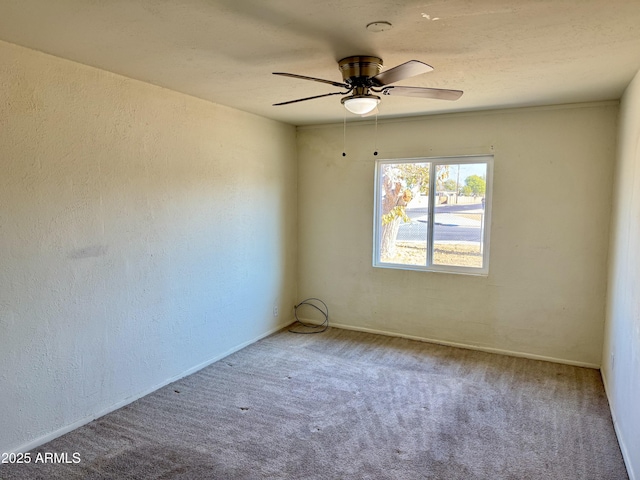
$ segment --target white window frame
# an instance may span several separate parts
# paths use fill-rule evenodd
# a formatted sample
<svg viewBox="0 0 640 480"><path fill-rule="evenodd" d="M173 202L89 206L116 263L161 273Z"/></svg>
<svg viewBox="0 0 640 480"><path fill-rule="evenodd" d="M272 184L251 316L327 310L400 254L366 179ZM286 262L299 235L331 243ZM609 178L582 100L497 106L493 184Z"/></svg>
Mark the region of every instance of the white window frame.
<svg viewBox="0 0 640 480"><path fill-rule="evenodd" d="M494 156L485 154L483 155L469 155L438 157L401 158L389 159L378 159L375 163L373 248L373 267L423 271L487 276L489 271L490 234L492 203L493 169ZM483 163L487 164L486 177L485 206L484 228L482 234L483 240L483 267L473 267L442 265L434 265L432 260L434 227L434 207L436 188L435 184L436 180L435 170L437 166L442 165L470 164ZM429 206L427 228L427 258L426 265L412 265L382 262L380 260L381 214L381 171L383 165L402 163L429 163L430 172L429 179Z"/></svg>

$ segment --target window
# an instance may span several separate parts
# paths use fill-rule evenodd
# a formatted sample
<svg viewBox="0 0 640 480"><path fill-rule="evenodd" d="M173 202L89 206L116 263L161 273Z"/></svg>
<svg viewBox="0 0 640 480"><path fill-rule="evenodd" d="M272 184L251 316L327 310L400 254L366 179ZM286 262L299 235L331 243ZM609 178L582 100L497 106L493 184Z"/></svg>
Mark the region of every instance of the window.
<svg viewBox="0 0 640 480"><path fill-rule="evenodd" d="M378 267L474 274L488 274L489 234L493 156L464 156L458 157L377 160L376 165L374 229L374 266Z"/></svg>

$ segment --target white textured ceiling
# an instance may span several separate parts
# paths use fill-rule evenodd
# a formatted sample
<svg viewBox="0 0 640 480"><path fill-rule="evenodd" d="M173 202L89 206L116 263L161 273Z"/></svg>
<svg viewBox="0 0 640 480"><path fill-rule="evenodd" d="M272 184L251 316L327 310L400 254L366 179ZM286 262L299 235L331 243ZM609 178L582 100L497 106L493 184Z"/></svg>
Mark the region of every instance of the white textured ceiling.
<svg viewBox="0 0 640 480"><path fill-rule="evenodd" d="M366 0L333 1L270 0L0 0L0 39L263 116L297 125L342 121L344 114L339 95L275 108L273 103L336 91L330 85L271 75L274 70L341 81L337 60L351 55L375 55L382 58L386 69L414 58L431 64L436 71L403 81L395 85L461 89L466 93L456 102L385 96L380 107L381 117L425 114L493 108L618 99L635 73L640 69L640 0L440 0L436 1ZM390 31L376 33L366 30L367 23L384 20L394 24Z"/></svg>

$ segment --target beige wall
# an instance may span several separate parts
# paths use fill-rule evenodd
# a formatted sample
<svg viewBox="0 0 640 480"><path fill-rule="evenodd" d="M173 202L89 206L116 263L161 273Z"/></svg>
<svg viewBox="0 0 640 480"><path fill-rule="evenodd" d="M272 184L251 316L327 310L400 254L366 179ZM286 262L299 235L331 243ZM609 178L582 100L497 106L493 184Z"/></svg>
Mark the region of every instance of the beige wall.
<svg viewBox="0 0 640 480"><path fill-rule="evenodd" d="M640 479L640 182L640 72L630 84L621 100L617 163L614 187L614 205L611 229L607 316L602 364L602 372L620 443L631 479Z"/></svg>
<svg viewBox="0 0 640 480"><path fill-rule="evenodd" d="M296 298L296 153L295 128L116 75L0 42L0 366L0 451L10 451L44 441L256 339L291 320L291 308ZM273 305L279 306L281 317L273 318Z"/></svg>
<svg viewBox="0 0 640 480"><path fill-rule="evenodd" d="M300 297L317 296L329 304L332 323L353 328L390 333L593 366L600 364L604 322L608 233L615 148L617 104L613 103L437 116L384 122L378 126L377 147L382 158L488 153L493 145L495 157L489 276L483 277L372 268L372 232L375 128L371 123L347 126L347 156L342 158L343 140L342 125L298 128L299 174L299 259L298 286Z"/></svg>

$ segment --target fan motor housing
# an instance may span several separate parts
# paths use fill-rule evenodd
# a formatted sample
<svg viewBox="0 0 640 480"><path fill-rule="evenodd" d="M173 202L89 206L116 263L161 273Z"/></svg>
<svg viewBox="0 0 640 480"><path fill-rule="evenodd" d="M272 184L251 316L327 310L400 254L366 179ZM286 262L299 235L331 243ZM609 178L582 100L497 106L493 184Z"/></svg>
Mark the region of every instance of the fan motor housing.
<svg viewBox="0 0 640 480"><path fill-rule="evenodd" d="M338 62L341 73L344 81L349 84L355 86L370 86L365 84L370 77L377 75L381 71L383 64L380 58L372 56L353 56L344 58Z"/></svg>

